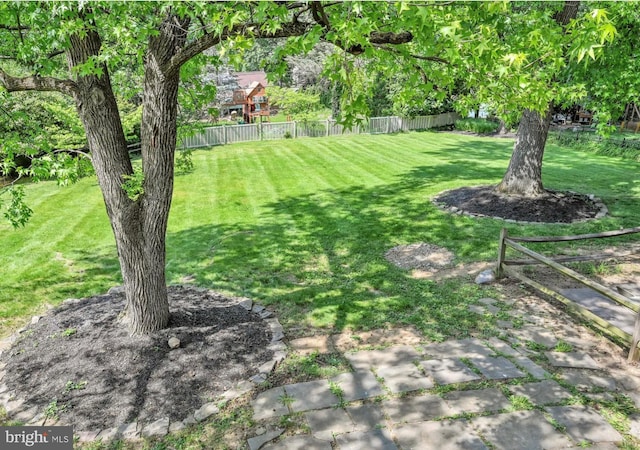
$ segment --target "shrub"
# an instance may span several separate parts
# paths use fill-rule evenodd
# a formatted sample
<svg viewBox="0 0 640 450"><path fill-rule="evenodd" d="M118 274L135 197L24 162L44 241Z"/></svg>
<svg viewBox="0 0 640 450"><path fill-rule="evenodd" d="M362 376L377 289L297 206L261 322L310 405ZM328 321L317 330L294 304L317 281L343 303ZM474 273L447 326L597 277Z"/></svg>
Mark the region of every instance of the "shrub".
<svg viewBox="0 0 640 450"><path fill-rule="evenodd" d="M476 118L466 118L457 120L454 125L457 130L473 132L479 134L487 134L494 133L497 131L499 124L495 122L486 119Z"/></svg>

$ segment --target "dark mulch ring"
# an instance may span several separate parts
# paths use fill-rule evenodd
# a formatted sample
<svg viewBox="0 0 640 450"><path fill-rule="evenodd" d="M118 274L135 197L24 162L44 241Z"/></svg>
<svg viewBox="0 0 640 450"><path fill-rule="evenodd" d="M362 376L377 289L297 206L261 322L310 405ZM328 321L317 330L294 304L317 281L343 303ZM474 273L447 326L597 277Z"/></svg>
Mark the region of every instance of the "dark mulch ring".
<svg viewBox="0 0 640 450"><path fill-rule="evenodd" d="M527 222L556 223L569 223L578 220L594 218L600 210L599 206L586 195L569 192L546 191L546 195L534 198L503 195L495 191L495 186L477 186L473 187L465 187L444 192L434 198L434 202L450 207L454 206L463 211L475 214Z"/></svg>
<svg viewBox="0 0 640 450"><path fill-rule="evenodd" d="M238 305L239 299L228 298L212 292L191 287L173 286L169 288L171 320L168 328L149 336L131 337L118 318L125 305L124 293L105 294L62 306L50 312L25 331L11 349L1 357L7 363L4 381L9 388L17 390L17 397L25 399L29 407L36 406L41 412L59 416L61 422L74 425L76 430L104 429L139 420L146 423L165 417L173 421L183 420L205 403L213 401L227 390L256 374L259 366L271 359L273 352L267 348L271 340L271 329L258 315ZM180 347L172 351L167 342L173 335L181 341Z"/></svg>

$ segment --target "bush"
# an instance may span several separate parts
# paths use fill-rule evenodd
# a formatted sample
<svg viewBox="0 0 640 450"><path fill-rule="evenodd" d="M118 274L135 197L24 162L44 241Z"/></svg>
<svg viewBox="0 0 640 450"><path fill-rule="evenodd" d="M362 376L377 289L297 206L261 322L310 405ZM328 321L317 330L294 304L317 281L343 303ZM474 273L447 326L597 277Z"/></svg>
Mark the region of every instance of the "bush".
<svg viewBox="0 0 640 450"><path fill-rule="evenodd" d="M486 119L476 118L466 118L464 119L460 119L456 121L454 127L458 130L472 132L479 134L486 134L495 133L499 127L498 123Z"/></svg>

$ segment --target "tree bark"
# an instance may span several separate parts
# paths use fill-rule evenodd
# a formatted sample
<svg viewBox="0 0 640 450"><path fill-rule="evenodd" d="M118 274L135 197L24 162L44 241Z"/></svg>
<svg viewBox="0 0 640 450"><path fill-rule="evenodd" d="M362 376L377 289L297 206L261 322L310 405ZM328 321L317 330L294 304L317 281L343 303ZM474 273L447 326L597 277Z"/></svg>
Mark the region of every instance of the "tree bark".
<svg viewBox="0 0 640 450"><path fill-rule="evenodd" d="M528 110L524 111L518 128L516 140L510 163L501 183L496 187L497 191L505 194L532 197L541 196L544 192L542 181L542 161L551 118L551 108L543 115L536 111Z"/></svg>
<svg viewBox="0 0 640 450"><path fill-rule="evenodd" d="M144 102L141 131L143 170L144 175L143 194L135 200L129 198L123 187L127 175L134 174L107 69L103 64L101 75L79 76L76 82L75 96L78 111L86 132L94 166L116 242L127 302L125 320L131 334L146 334L166 327L169 320L169 310L165 272L165 250L166 232L173 187L173 167L176 141L177 96L180 70L171 70L166 74L162 69L185 41L184 29L166 20L159 35L151 38L146 58L143 94ZM99 53L101 41L97 33L89 31L83 37L73 36L67 55L71 70Z"/></svg>
<svg viewBox="0 0 640 450"><path fill-rule="evenodd" d="M160 34L150 39L145 65L141 135L142 164L144 176L144 192L139 199L140 209L138 217L132 217L129 227L136 230L136 242L131 242L121 258L122 270L127 301L126 317L130 331L136 334L146 334L166 327L169 320L169 308L166 285L165 268L166 256L166 232L173 190L174 164L177 129L177 110L179 79L179 70L168 69L170 60L186 40L186 22L179 26L167 19L160 28Z"/></svg>

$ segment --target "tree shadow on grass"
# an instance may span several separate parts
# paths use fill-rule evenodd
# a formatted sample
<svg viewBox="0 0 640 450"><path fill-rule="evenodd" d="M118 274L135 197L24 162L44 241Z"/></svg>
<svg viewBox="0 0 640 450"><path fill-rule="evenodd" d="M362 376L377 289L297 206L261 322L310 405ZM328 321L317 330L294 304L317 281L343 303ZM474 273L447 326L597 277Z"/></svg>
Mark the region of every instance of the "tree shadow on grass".
<svg viewBox="0 0 640 450"><path fill-rule="evenodd" d="M325 327L340 330L347 328L370 329L392 324L414 324L433 339L467 335L487 326L486 319L467 312L467 305L482 294L482 288L457 281L438 283L411 278L410 273L394 266L383 257L393 246L424 241L447 247L461 260L492 258L496 247L500 223L446 214L430 203L428 192L431 186L440 182L438 169L420 166L394 183L371 187L357 186L340 190L326 190L311 194L287 198L266 206L256 225L202 226L168 235L170 273L193 274L198 284L263 300L277 307L281 319L291 328L303 334L308 326ZM184 248L192 248L191 255L184 254Z"/></svg>

